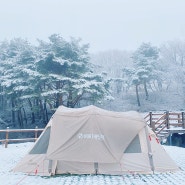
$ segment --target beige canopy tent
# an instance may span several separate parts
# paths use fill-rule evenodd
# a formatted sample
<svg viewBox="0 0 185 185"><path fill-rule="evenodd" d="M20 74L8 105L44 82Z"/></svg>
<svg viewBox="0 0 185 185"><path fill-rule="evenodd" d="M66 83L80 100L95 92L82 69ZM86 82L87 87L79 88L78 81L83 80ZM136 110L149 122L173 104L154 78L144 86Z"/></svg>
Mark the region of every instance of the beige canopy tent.
<svg viewBox="0 0 185 185"><path fill-rule="evenodd" d="M70 173L71 174L108 174L117 175L127 173L147 173L171 171L178 170L178 167L168 155L160 144L152 130L148 127L140 114L134 111L126 112L115 112L109 111L93 106L89 106L82 108L67 108L61 105L56 111L39 138L27 155L17 165L13 170L33 174L37 174L46 176L49 175Z"/></svg>

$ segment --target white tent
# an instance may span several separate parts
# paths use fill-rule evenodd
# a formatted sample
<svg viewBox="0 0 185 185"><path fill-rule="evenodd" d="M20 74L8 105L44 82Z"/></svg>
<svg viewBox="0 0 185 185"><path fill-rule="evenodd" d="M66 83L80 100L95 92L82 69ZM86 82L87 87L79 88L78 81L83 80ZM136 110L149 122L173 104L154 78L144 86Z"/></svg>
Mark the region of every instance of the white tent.
<svg viewBox="0 0 185 185"><path fill-rule="evenodd" d="M56 111L39 138L27 155L17 165L14 169L14 171L19 171L31 174L49 175L70 173L71 174L108 174L117 175L127 173L147 173L171 171L178 170L177 166L164 150L153 132L146 124L144 120L139 113L134 111L126 112L115 112L109 111L93 106L89 106L82 108L67 108L61 105Z"/></svg>

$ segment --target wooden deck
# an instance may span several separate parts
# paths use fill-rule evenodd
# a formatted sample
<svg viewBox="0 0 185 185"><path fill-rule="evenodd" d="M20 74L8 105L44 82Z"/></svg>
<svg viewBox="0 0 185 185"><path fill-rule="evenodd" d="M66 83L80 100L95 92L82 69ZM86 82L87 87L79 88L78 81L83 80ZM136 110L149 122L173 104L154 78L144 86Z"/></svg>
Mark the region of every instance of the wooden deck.
<svg viewBox="0 0 185 185"><path fill-rule="evenodd" d="M177 133L185 133L185 113L183 112L171 112L167 111L163 113L158 113L148 112L150 113L145 116L145 119L147 123L152 129L156 134L159 139L167 138L170 134Z"/></svg>

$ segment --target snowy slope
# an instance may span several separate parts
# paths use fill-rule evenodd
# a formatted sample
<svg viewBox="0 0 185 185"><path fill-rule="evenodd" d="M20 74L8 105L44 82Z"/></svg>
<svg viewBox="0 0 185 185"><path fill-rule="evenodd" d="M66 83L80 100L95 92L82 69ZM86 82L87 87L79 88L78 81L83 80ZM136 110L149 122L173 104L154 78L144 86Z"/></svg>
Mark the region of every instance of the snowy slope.
<svg viewBox="0 0 185 185"><path fill-rule="evenodd" d="M179 172L155 174L153 175L141 175L133 174L120 176L90 175L80 175L82 176L74 175L67 175L51 177L30 176L20 173L14 173L10 171L16 164L28 151L33 144L34 143L22 143L20 144L9 144L7 149L0 145L0 185L60 185L118 185L122 185L129 184L127 185L154 184L161 184L174 185L185 184L185 148L174 147L170 146L164 146L169 155L174 159L181 169Z"/></svg>

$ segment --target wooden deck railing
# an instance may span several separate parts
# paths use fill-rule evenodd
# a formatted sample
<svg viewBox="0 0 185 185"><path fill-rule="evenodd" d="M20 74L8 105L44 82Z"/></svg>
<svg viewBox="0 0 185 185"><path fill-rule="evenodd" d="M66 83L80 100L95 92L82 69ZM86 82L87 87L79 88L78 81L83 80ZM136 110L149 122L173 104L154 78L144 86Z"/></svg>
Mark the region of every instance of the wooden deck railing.
<svg viewBox="0 0 185 185"><path fill-rule="evenodd" d="M162 132L175 133L181 132L185 133L185 113L183 112L179 113L169 112L167 111L163 113L155 113L149 112L144 118L148 124L156 134L158 137ZM5 139L0 139L0 142L5 145L5 148L7 148L9 142L21 142L32 141L36 141L39 135L37 134L40 133L45 129L42 128L40 129L36 127L35 129L9 129L7 126L7 129L1 130L0 129L0 134L3 133L5 133ZM9 138L10 134L11 133L15 133L15 132L19 133L24 132L33 132L35 137L33 138L25 138L11 139ZM179 131L178 129L179 127Z"/></svg>
<svg viewBox="0 0 185 185"><path fill-rule="evenodd" d="M39 133L40 133L45 129L40 129L36 127L35 129L9 129L9 127L6 128L8 129L0 130L0 133L5 133L5 139L0 139L0 142L5 145L5 149L6 148L8 147L8 143L11 142L19 142L32 141L36 141L39 135ZM32 138L26 138L10 139L9 137L11 132L12 133L21 133L23 132L31 132L35 133L34 136L36 137Z"/></svg>
<svg viewBox="0 0 185 185"><path fill-rule="evenodd" d="M167 111L163 113L155 113L149 112L144 118L149 126L151 127L154 132L158 135L165 132L172 133L178 133L180 132L185 133L185 116L184 112L171 112Z"/></svg>

